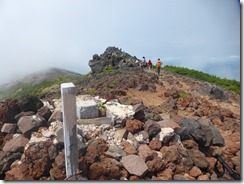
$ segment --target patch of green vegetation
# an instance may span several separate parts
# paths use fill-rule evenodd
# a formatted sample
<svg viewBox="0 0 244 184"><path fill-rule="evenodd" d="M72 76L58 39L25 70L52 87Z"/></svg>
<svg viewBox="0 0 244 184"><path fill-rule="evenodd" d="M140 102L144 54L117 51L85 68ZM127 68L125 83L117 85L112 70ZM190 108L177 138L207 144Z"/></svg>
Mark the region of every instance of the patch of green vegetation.
<svg viewBox="0 0 244 184"><path fill-rule="evenodd" d="M96 94L96 90L92 88L91 88L87 90L87 93L91 95L95 95Z"/></svg>
<svg viewBox="0 0 244 184"><path fill-rule="evenodd" d="M110 71L114 70L113 69L112 65L108 65L105 69L105 70Z"/></svg>
<svg viewBox="0 0 244 184"><path fill-rule="evenodd" d="M88 80L91 76L91 72L88 73L84 76L81 78L81 82L82 81Z"/></svg>
<svg viewBox="0 0 244 184"><path fill-rule="evenodd" d="M98 109L99 108L103 108L101 109L107 110L106 106L105 106L102 104L97 104Z"/></svg>
<svg viewBox="0 0 244 184"><path fill-rule="evenodd" d="M32 84L23 82L19 82L18 84L11 88L4 91L1 91L0 96L0 100L4 99L5 98L13 98L18 99L22 97L23 96L29 95L30 96L37 96L39 97L45 94L52 94L57 97L60 97L60 85L63 83L67 82L71 82L75 83L75 81L80 80L80 77L75 77L67 75L68 76L64 75L65 76L59 76L52 80L47 80L42 82L38 84Z"/></svg>
<svg viewBox="0 0 244 184"><path fill-rule="evenodd" d="M115 79L112 83L108 84L108 88L114 89L119 83L119 79Z"/></svg>
<svg viewBox="0 0 244 184"><path fill-rule="evenodd" d="M179 98L184 98L188 96L188 94L184 92L180 92L179 94Z"/></svg>
<svg viewBox="0 0 244 184"><path fill-rule="evenodd" d="M118 71L113 69L112 65L109 65L103 69L104 70L97 75L99 76L112 75L118 72Z"/></svg>
<svg viewBox="0 0 244 184"><path fill-rule="evenodd" d="M36 86L34 86L32 90L29 91L29 95L33 95L38 96L47 93L59 93L60 87L61 84L64 83L69 82L73 82L77 80L79 78L76 78L68 76L60 76L53 80L49 81L45 81Z"/></svg>
<svg viewBox="0 0 244 184"><path fill-rule="evenodd" d="M214 75L212 75L199 71L182 67L170 66L166 65L163 69L167 71L187 76L200 80L215 84L220 86L226 89L233 91L238 94L240 94L240 82L239 82L235 80L230 80L225 78L223 79Z"/></svg>

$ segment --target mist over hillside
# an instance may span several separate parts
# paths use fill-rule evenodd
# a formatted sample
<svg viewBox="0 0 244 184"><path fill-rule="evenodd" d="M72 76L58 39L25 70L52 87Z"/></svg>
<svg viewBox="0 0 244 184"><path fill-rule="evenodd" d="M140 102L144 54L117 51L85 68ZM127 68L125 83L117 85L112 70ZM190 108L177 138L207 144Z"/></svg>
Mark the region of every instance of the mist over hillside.
<svg viewBox="0 0 244 184"><path fill-rule="evenodd" d="M59 85L63 82L73 82L83 77L83 75L75 72L57 68L48 68L50 69L43 70L21 77L17 78L17 79L5 84L0 85L0 100L10 97L14 98L19 97L23 95L40 95L44 93L49 93L53 91L58 91L59 89Z"/></svg>

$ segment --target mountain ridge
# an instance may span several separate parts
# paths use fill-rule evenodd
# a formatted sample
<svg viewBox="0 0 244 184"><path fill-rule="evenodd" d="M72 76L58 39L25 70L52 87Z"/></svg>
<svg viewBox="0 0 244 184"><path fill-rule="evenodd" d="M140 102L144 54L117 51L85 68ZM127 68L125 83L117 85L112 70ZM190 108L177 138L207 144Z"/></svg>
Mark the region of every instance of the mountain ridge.
<svg viewBox="0 0 244 184"><path fill-rule="evenodd" d="M37 92L36 92L32 94L32 90L33 92L37 87L39 90L40 93L41 91L42 86L46 82L45 87L49 87L51 88L54 84L59 85L63 82L66 82L70 80L76 80L83 77L83 75L72 71L52 67L48 69L39 71L25 76L19 79L9 83L1 85L0 89L0 100L2 100L5 98L19 98L24 95L42 95Z"/></svg>
<svg viewBox="0 0 244 184"><path fill-rule="evenodd" d="M111 48L101 56L94 56L91 62L93 70L84 76L75 78L68 81L74 83L76 87L76 99L77 105L84 100L94 100L95 105L98 109L98 119L88 119L90 123L84 124L82 118L77 120L79 148L79 171L76 180L109 180L113 179L120 180L233 180L227 172L219 178L214 171L216 160L213 156L217 153L225 160L232 169L239 174L241 169L240 162L240 95L213 84L162 69L159 76L154 68L141 68L136 58L126 54L126 59L120 56L124 54L115 48ZM47 83L35 91L38 96L25 96L18 99L8 99L2 102L0 106L0 153L0 178L8 180L67 180L65 172L65 157L63 140L62 113L62 100L60 96L60 80L55 80L55 83ZM137 168L133 168L135 159L141 164ZM110 122L102 124L106 119ZM116 49L115 54L111 50Z"/></svg>

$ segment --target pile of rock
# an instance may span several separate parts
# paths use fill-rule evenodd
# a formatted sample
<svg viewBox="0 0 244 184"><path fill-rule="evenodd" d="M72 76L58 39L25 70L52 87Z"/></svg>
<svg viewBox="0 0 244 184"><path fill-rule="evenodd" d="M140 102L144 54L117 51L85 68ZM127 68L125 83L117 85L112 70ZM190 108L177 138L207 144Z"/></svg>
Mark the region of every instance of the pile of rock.
<svg viewBox="0 0 244 184"><path fill-rule="evenodd" d="M139 59L138 59L135 57L130 56L128 53L122 51L122 50L115 47L108 47L103 54L100 55L100 56L96 54L94 56L93 54L93 59L89 61L89 66L90 66L93 73L99 73L103 71L105 69L110 66L111 67L114 69L128 69L128 67L135 67L139 66Z"/></svg>
<svg viewBox="0 0 244 184"><path fill-rule="evenodd" d="M231 179L227 174L220 178L212 171L216 160L211 154L208 154L215 145L224 145L224 140L220 133L211 124L207 119L198 119L182 118L178 120L170 118L160 118L156 121L136 115L145 111L142 104L137 104L125 110L131 109L133 113L120 116L123 120L118 129L110 124L104 124L100 125L92 124L78 124L78 131L79 167L80 173L79 178L93 180L109 180L113 179L122 180L208 180ZM54 106L31 97L36 100L34 104L33 100L25 104L32 104L30 108L21 108L20 101L7 101L0 107L11 111L17 119L6 119L7 114L1 113L1 120L3 125L1 133L4 137L2 141L2 151L0 151L0 173L1 179L10 180L62 180L66 178L62 123L62 114L59 101L55 99ZM114 101L105 103L108 109ZM233 160L233 165L238 163L237 158ZM118 107L124 108L124 106L116 102ZM103 100L95 98L97 101L102 102ZM111 114L116 117L116 111ZM117 115L124 115L120 111ZM237 168L241 165L235 165ZM13 124L15 128L12 129Z"/></svg>

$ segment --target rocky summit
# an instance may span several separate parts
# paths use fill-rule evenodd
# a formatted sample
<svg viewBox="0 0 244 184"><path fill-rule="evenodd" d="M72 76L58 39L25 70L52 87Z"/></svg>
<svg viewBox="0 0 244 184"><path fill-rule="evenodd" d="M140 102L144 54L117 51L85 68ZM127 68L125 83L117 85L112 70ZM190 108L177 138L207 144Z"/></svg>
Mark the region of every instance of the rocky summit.
<svg viewBox="0 0 244 184"><path fill-rule="evenodd" d="M129 67L134 67L139 66L139 59L138 59L135 57L133 57L127 53L122 51L122 50L115 47L108 47L105 51L104 53L99 56L98 54L93 55L93 59L89 61L89 66L90 66L93 73L99 73L105 69L109 67L111 67L114 69L126 69Z"/></svg>
<svg viewBox="0 0 244 184"><path fill-rule="evenodd" d="M75 82L76 89L78 157L78 172L74 175L66 178L63 125L62 100L51 95L42 95L42 97L32 96L27 96L17 99L6 99L1 102L0 107L0 179L5 180L155 180L174 180L178 181L187 180L235 180L226 169L222 176L215 173L216 168L222 172L222 166L213 155L218 154L236 174L241 174L240 150L240 96L231 91L225 90L218 86L212 84L169 72L162 69L160 77L157 75L155 69L141 68L138 63L138 59L115 47L109 47L99 57L96 53L89 62L91 72Z"/></svg>

